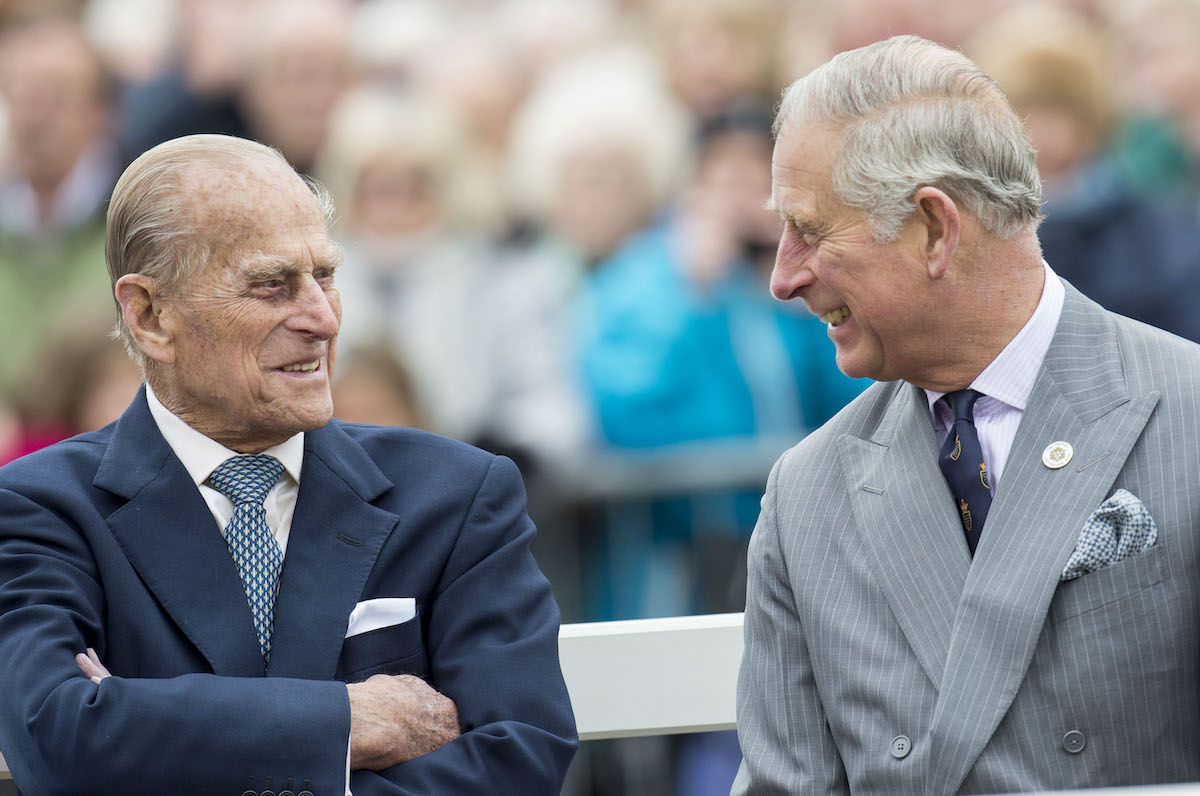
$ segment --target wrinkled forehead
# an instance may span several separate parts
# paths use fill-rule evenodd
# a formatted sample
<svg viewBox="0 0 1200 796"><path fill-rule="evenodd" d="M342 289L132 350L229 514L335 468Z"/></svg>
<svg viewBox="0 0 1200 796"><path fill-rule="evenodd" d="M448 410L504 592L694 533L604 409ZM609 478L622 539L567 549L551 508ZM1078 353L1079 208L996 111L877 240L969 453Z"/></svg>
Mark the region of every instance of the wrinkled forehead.
<svg viewBox="0 0 1200 796"><path fill-rule="evenodd" d="M216 164L198 165L184 177L182 188L191 198L190 208L193 225L214 245L227 251L259 250L294 233L309 236L317 232L324 238L325 224L319 204L312 192L300 177L284 164L266 161L249 165L239 164L227 166Z"/></svg>

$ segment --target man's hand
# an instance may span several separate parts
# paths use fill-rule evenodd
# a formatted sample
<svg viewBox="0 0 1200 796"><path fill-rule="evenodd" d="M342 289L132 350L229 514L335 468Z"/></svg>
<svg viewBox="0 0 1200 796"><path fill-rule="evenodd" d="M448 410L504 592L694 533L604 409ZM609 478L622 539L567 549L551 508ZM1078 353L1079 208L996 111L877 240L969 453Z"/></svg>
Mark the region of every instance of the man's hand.
<svg viewBox="0 0 1200 796"><path fill-rule="evenodd" d="M435 750L460 736L457 708L453 701L439 693L419 678L409 675L395 676L373 675L365 682L347 685L351 714L350 746L351 768L379 771Z"/></svg>
<svg viewBox="0 0 1200 796"><path fill-rule="evenodd" d="M91 648L87 648L86 654L82 653L78 654L75 658L76 662L85 674L95 683L99 684L102 679L112 676L100 661L96 652Z"/></svg>

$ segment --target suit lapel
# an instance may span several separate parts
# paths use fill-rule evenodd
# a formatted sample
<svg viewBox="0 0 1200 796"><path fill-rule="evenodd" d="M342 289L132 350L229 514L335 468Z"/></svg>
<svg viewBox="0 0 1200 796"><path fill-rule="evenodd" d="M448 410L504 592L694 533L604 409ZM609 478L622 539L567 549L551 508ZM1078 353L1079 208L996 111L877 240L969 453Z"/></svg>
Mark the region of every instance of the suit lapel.
<svg viewBox="0 0 1200 796"><path fill-rule="evenodd" d="M365 583L385 540L399 521L397 516L370 503L393 485L368 455L334 422L306 435L301 483L276 601L269 675L318 679L333 679L350 613L362 595Z"/></svg>
<svg viewBox="0 0 1200 796"><path fill-rule="evenodd" d="M898 383L880 424L870 441L846 434L840 452L857 528L894 613L916 655L935 688L940 688L954 619L970 562L960 522L953 508L953 500L937 465L938 451L924 391L905 383Z"/></svg>
<svg viewBox="0 0 1200 796"><path fill-rule="evenodd" d="M94 479L94 485L129 500L108 518L110 529L139 576L180 629L203 654L216 674L234 676L262 676L263 666L243 585L214 518L183 466L162 437L150 413L143 388L118 422L110 445Z"/></svg>
<svg viewBox="0 0 1200 796"><path fill-rule="evenodd" d="M1011 704L1026 673L1060 575L1087 517L1106 497L1156 404L1159 393L1130 396L1126 388L1115 329L1107 314L1068 286L1062 318L1024 413L955 616L941 694L931 723L931 793L956 792ZM1067 466L1053 471L1042 464L1042 451L1058 439L1071 443L1075 455Z"/></svg>

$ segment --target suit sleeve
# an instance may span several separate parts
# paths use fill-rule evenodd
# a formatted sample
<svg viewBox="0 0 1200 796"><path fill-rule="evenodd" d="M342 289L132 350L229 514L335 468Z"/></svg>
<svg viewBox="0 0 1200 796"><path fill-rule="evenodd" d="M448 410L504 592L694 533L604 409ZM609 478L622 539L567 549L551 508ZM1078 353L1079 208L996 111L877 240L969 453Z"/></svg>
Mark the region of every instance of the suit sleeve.
<svg viewBox="0 0 1200 796"><path fill-rule="evenodd" d="M788 796L792 794L849 794L848 782L814 678L798 606L787 569L776 508L779 472L787 456L772 469L759 519L750 542L747 603L744 628L745 647L737 688L737 724L744 759L731 793L737 796Z"/></svg>
<svg viewBox="0 0 1200 796"><path fill-rule="evenodd" d="M11 491L0 489L0 683L0 745L20 788L38 796L78 794L213 796L266 787L269 776L278 790L291 777L297 792L306 779L315 796L345 793L345 739L349 730L349 703L344 684L277 678L235 678L196 673L164 678L109 677L97 685L84 677L73 656L90 645L104 654L105 595L91 551L83 535L60 513Z"/></svg>
<svg viewBox="0 0 1200 796"><path fill-rule="evenodd" d="M487 794L522 796L558 794L577 743L574 719L558 659L559 612L553 596L529 549L535 530L526 513L523 485L516 467L508 459L495 458L478 487L433 599L428 628L431 684L457 704L463 736L436 751L382 772L355 771L350 784L355 796L399 796L403 794Z"/></svg>

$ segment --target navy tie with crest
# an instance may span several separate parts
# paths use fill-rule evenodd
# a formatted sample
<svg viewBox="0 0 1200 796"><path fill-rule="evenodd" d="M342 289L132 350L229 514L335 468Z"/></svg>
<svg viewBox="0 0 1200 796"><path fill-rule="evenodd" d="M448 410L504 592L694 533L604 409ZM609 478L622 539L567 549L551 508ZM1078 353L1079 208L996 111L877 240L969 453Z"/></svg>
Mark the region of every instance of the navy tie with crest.
<svg viewBox="0 0 1200 796"><path fill-rule="evenodd" d="M940 465L956 503L970 552L973 557L992 499L989 476L973 418L974 403L982 396L979 392L967 389L947 394L941 398L951 409L954 420L941 451Z"/></svg>
<svg viewBox="0 0 1200 796"><path fill-rule="evenodd" d="M283 555L275 537L267 525L263 500L284 469L282 463L270 456L258 454L231 457L214 470L208 480L211 486L234 502L235 510L225 530L227 546L240 573L251 610L265 666L269 662L274 606L279 574L282 565Z"/></svg>

